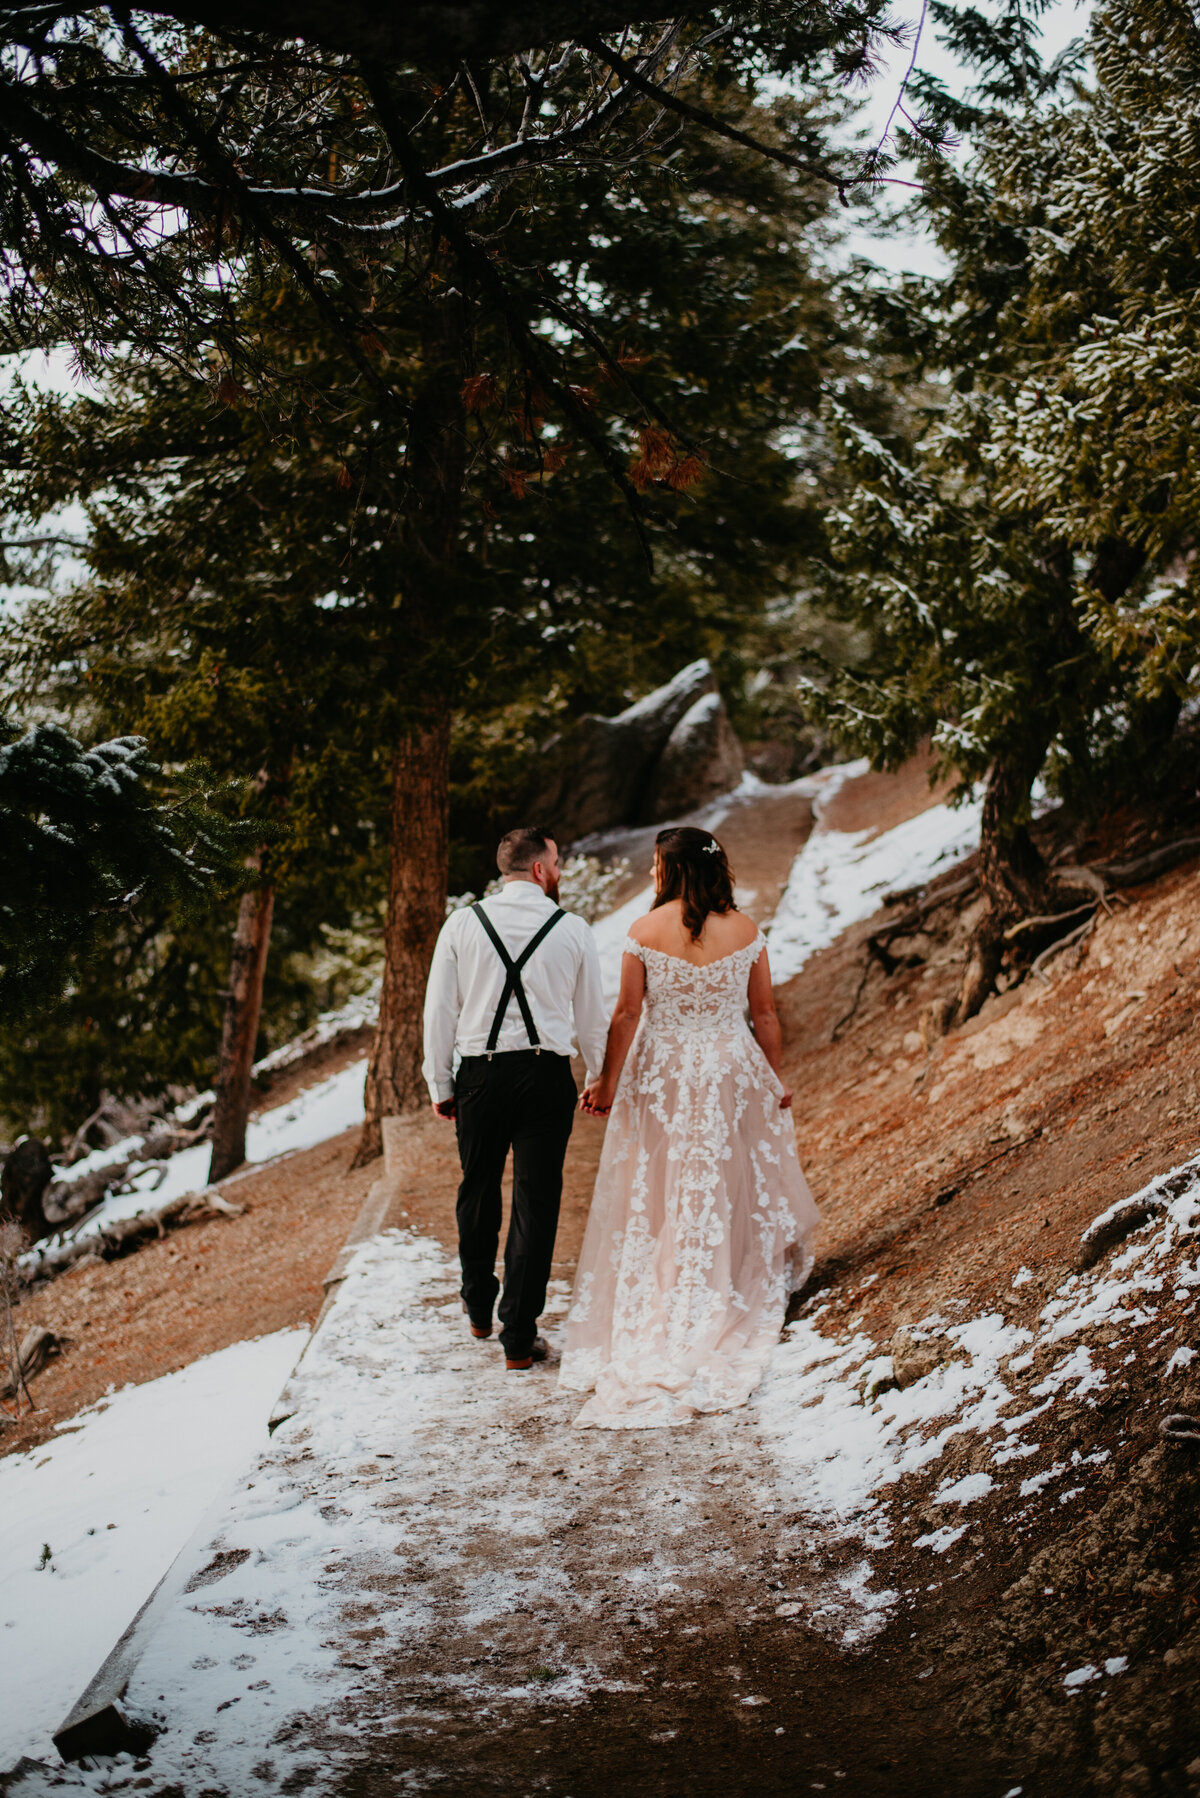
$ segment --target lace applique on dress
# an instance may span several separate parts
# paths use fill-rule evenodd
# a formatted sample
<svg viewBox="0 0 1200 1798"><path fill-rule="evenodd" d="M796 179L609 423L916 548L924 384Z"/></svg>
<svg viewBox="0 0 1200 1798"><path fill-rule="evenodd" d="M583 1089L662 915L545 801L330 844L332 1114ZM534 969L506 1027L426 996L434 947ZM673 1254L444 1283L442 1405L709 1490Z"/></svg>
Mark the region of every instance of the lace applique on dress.
<svg viewBox="0 0 1200 1798"><path fill-rule="evenodd" d="M776 1340L789 1294L802 1285L812 1265L810 1241L819 1217L797 1158L791 1114L778 1108L782 1090L746 1022L747 981L765 943L758 933L745 947L702 967L627 939L624 948L646 964L646 991L641 1024L621 1077L607 1131L568 1321L560 1384L593 1394L576 1421L585 1426L624 1428L682 1424L699 1413L742 1405L761 1378Z"/></svg>

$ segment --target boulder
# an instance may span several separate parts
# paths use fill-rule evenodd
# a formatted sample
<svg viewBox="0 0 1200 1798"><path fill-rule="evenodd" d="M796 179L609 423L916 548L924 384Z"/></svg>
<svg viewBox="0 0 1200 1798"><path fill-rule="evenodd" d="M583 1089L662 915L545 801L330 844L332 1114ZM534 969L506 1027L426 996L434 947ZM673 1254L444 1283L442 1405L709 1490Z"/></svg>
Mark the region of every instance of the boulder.
<svg viewBox="0 0 1200 1798"><path fill-rule="evenodd" d="M42 1198L51 1178L51 1161L46 1145L39 1139L27 1136L20 1139L8 1155L0 1172L0 1209L17 1223L35 1240L46 1234L46 1222L42 1208Z"/></svg>
<svg viewBox="0 0 1200 1798"><path fill-rule="evenodd" d="M716 682L709 662L703 658L685 667L671 680L611 719L588 713L543 745L544 783L523 809L526 819L555 828L563 845L599 831L633 823L641 816L660 756L677 726L702 696L716 694Z"/></svg>
<svg viewBox="0 0 1200 1798"><path fill-rule="evenodd" d="M712 690L695 701L672 730L662 752L643 801L641 822L650 824L679 817L706 804L739 784L745 764L742 748L730 722L720 693Z"/></svg>
<svg viewBox="0 0 1200 1798"><path fill-rule="evenodd" d="M893 1335L889 1344L895 1381L900 1390L905 1390L951 1360L968 1359L965 1351L948 1336L928 1334L917 1327L902 1324Z"/></svg>

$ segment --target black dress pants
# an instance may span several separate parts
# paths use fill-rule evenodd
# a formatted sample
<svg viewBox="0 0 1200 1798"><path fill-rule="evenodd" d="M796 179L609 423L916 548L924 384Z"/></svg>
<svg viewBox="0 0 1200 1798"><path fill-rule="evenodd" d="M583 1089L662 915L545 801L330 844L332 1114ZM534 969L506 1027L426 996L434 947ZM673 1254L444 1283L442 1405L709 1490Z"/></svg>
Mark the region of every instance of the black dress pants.
<svg viewBox="0 0 1200 1798"><path fill-rule="evenodd" d="M568 1057L529 1050L463 1058L456 1077L457 1135L463 1177L458 1191L457 1216L462 1282L461 1293L473 1323L489 1324L499 1287L494 1270L501 1223L501 1179L510 1147L513 1154L513 1200L505 1250L503 1296L499 1306L500 1340L508 1356L521 1356L530 1349L545 1301L560 1207L564 1158L574 1119L577 1093Z"/></svg>

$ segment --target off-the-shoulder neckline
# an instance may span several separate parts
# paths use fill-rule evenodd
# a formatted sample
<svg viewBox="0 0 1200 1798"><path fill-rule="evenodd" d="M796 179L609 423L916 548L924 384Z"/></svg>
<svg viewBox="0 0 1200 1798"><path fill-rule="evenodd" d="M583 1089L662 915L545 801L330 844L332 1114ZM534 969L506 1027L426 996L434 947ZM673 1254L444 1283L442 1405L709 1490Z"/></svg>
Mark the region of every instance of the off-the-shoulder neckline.
<svg viewBox="0 0 1200 1798"><path fill-rule="evenodd" d="M744 953L748 949L761 945L765 948L765 941L761 931L756 931L755 936L746 944L707 963L693 963L687 958L675 955L638 942L631 936L626 936L626 942L634 943L639 950L688 967L701 971L718 966Z"/></svg>

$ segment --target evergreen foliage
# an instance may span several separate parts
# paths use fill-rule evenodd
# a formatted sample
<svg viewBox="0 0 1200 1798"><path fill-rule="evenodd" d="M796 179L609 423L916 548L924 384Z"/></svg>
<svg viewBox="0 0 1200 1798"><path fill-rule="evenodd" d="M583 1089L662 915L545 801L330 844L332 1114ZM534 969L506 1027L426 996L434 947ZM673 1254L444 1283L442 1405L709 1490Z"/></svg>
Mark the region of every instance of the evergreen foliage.
<svg viewBox="0 0 1200 1798"><path fill-rule="evenodd" d="M71 953L87 952L106 919L135 920L139 914L167 902L182 913L195 908L216 882L233 879L239 832L209 807L211 782L203 769L187 770L170 797L162 794L161 769L151 761L145 740L126 736L85 749L61 727L43 722L22 733L11 720L0 720L0 838L4 846L4 880L0 895L0 1020L11 1025L57 997L68 977Z"/></svg>
<svg viewBox="0 0 1200 1798"><path fill-rule="evenodd" d="M1193 551L1199 514L1188 434L1194 432L1200 134L1196 95L1200 34L1185 7L1110 0L1092 19L1093 84L1070 80L1071 56L1050 75L1037 64L1032 37L962 14L958 41L985 65L985 87L961 116L971 126L973 154L963 170L928 163L926 203L952 270L943 283L902 283L874 304L876 343L912 384L911 432L885 442L831 406L827 415L855 489L832 523L833 562L823 589L836 607L871 633L869 668L815 689L814 704L879 765L894 765L930 736L940 771L966 786L987 779L983 865L991 903L959 1009L977 1009L998 971L1003 929L1020 913L1065 910L1079 899L1043 868L1027 832L1032 784L1040 778L1086 814L1122 798L1150 798L1177 776L1179 710L1200 686L1200 645Z"/></svg>
<svg viewBox="0 0 1200 1798"><path fill-rule="evenodd" d="M374 266L403 244L440 233L458 289L480 288L530 374L553 363L553 345L536 341L527 283L494 236L493 214L527 203L546 178L621 180L652 144L662 151L683 122L719 143L748 141L735 99L744 84L774 76L808 97L832 97L844 83L871 73L879 47L898 38L884 0L742 0L719 11L684 4L675 18L644 18L640 7L521 8L500 23L491 8L391 8L365 21L338 8L292 7L284 18L207 9L202 27L185 8L113 14L54 4L0 14L0 230L5 349L68 341L95 373L119 345L195 368L215 342L224 361L285 375L262 356L272 345L244 329L243 300L265 281L317 310L382 406L390 404L389 372L372 359ZM800 114L789 132L754 151L843 193L872 177L857 157ZM557 397L580 426L587 422L564 385Z"/></svg>
<svg viewBox="0 0 1200 1798"><path fill-rule="evenodd" d="M763 607L788 592L821 537L820 444L795 447L795 419L815 416L824 383L846 370L849 346L824 261L829 238L824 190L737 147L678 145L618 186L586 171L507 213L505 255L536 276L545 300L538 333L551 341L567 308L579 323L567 372L590 417L638 473L642 539L603 458L547 417L501 323L435 278L391 299L406 264L379 271L377 312L399 410L382 412L321 316L264 291L240 322L290 376L282 388L228 390L221 401L173 365L125 358L111 365L101 399L45 397L15 389L5 412L9 507L31 518L76 499L88 507L87 580L28 606L4 653L8 679L117 728L142 730L171 759L197 755L242 781L244 821L287 822L262 864L279 897L259 1050L308 1023L303 984L326 931L370 927L382 898L389 776L395 744L434 694L454 706L452 890L486 883L495 841L547 735L577 710L614 710L701 653L736 687ZM99 968L84 976L35 1042L23 1031L18 1059L41 1070L37 1104L59 1118L69 1102L47 1084L57 1057L76 1097L80 1073L124 1088L211 1078L226 948L213 920L177 928L165 913L137 974L127 966L117 992ZM444 549L431 576L413 570L428 528L411 470L434 379L439 382L437 427L463 471ZM107 1070L91 1023L124 1019ZM592 340L603 322L617 332L621 361L613 368ZM797 111L782 99L758 121L761 130ZM455 345L447 373L442 335L452 310ZM672 432L652 424L653 410L670 408ZM856 382L860 412L872 407L871 387Z"/></svg>

